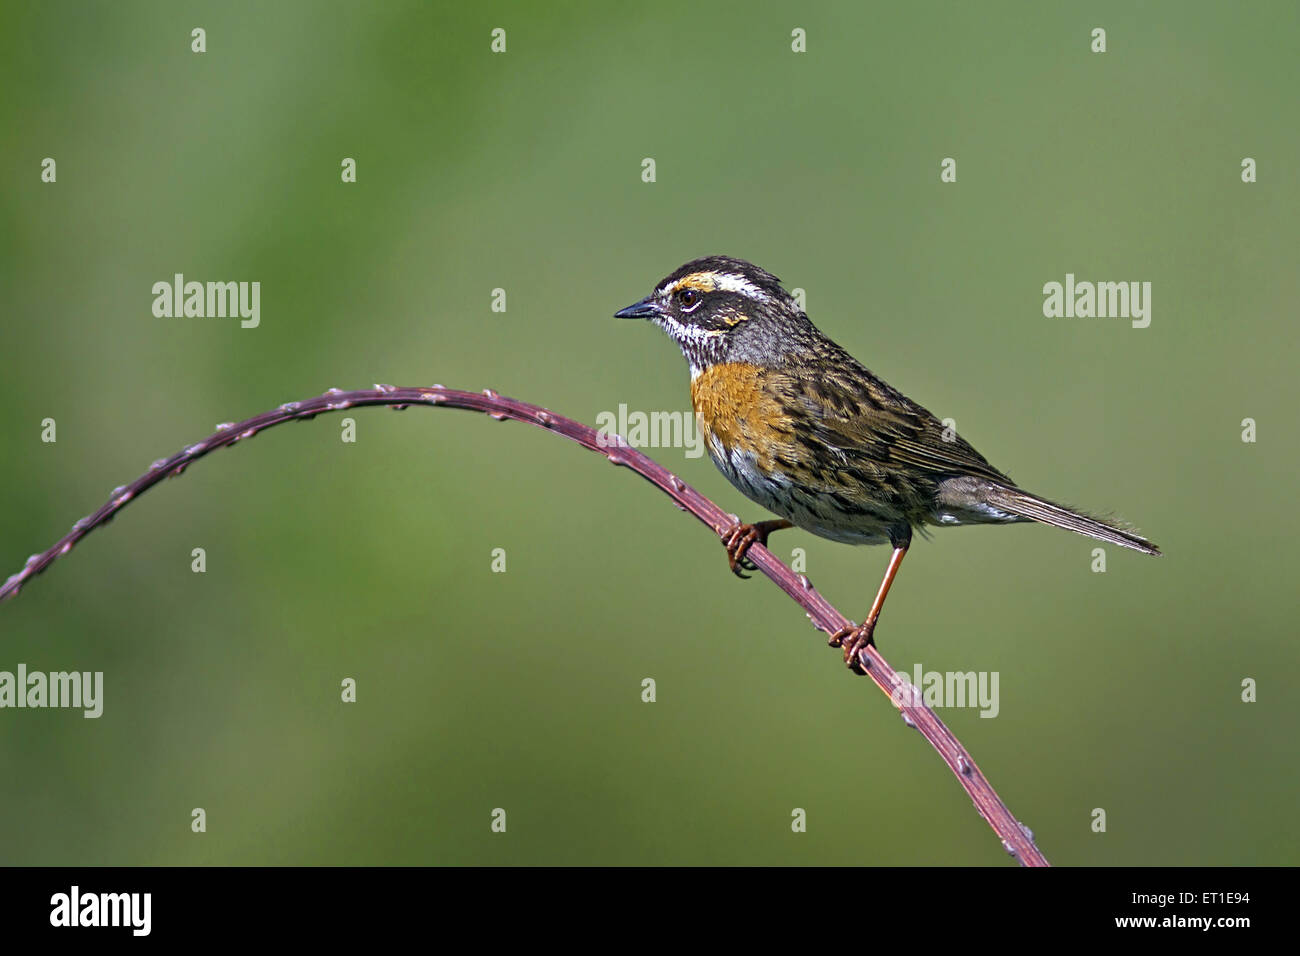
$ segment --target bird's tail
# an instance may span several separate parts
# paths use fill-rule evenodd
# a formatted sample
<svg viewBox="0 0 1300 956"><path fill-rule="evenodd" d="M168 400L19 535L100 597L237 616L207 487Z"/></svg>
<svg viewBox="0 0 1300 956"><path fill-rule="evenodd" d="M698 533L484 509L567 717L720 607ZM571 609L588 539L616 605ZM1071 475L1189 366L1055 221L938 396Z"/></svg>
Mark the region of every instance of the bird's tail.
<svg viewBox="0 0 1300 956"><path fill-rule="evenodd" d="M1150 555L1161 555L1159 548L1151 542L1128 530L1066 508L1017 488L993 484L986 488L985 499L992 506L1018 516L1047 524Z"/></svg>

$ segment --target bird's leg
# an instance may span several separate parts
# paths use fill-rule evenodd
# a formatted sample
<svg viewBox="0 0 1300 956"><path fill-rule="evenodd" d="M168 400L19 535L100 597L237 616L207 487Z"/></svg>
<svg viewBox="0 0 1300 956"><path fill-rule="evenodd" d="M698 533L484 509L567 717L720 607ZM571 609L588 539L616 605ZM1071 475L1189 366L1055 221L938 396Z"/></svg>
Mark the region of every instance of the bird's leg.
<svg viewBox="0 0 1300 956"><path fill-rule="evenodd" d="M878 592L867 616L861 625L854 627L846 627L832 635L828 642L830 646L843 646L845 664L856 673L863 673L858 663L858 653L863 647L874 644L873 633L882 607L903 558L907 551L907 544L902 544L895 547Z"/></svg>
<svg viewBox="0 0 1300 956"><path fill-rule="evenodd" d="M754 571L757 567L745 557L747 551L756 542L766 546L768 537L772 532L794 526L790 521L783 519L774 519L753 524L738 523L723 532L722 540L727 553L730 567L733 573L742 578L749 578L743 571Z"/></svg>

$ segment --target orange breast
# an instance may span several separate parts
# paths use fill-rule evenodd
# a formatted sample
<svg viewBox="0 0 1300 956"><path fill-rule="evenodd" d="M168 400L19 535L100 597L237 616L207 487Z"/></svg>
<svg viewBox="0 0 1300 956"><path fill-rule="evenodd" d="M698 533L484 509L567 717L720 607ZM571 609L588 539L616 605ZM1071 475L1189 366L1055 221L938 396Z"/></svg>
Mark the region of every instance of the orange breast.
<svg viewBox="0 0 1300 956"><path fill-rule="evenodd" d="M766 386L767 372L761 367L745 363L720 363L703 371L692 380L691 389L693 407L704 436L712 452L715 439L727 451L737 448L755 453L759 467L767 472L772 469L774 456L782 446L788 445L791 433L788 420Z"/></svg>

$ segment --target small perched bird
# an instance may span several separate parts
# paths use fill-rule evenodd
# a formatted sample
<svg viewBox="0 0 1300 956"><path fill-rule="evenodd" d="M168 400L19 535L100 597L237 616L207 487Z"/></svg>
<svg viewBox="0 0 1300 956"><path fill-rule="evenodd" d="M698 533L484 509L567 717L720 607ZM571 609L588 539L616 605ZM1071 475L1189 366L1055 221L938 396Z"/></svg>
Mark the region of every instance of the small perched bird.
<svg viewBox="0 0 1300 956"><path fill-rule="evenodd" d="M677 342L690 367L692 404L712 461L742 493L782 518L732 526L722 537L733 573L755 569L744 554L755 541L766 544L770 532L796 526L833 541L855 544L891 543L893 552L875 600L862 624L833 634L830 645L843 647L846 664L858 672L858 650L871 643L880 611L916 528L931 526L1038 521L1153 556L1161 553L1155 545L1129 530L1062 506L1021 489L933 415L884 382L816 328L775 276L748 262L722 255L689 261L658 283L651 295L615 313L615 317L649 319Z"/></svg>

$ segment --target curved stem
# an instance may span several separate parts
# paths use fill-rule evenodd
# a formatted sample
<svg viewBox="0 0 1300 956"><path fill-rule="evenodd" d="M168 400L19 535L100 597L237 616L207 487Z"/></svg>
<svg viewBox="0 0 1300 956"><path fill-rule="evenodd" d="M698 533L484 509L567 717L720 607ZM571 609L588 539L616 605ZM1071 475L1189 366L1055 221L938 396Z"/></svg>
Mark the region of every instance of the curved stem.
<svg viewBox="0 0 1300 956"><path fill-rule="evenodd" d="M154 461L146 473L113 491L109 501L92 514L76 522L70 532L48 549L29 558L24 568L0 585L0 602L15 596L22 586L68 552L85 536L110 520L130 502L161 480L181 474L186 467L214 450L252 437L267 428L292 420L306 420L320 413L381 404L400 410L411 405L443 406L482 412L497 420L515 420L548 429L606 457L612 464L628 467L656 486L721 537L738 520L663 467L616 436L605 436L592 428L532 404L500 396L489 389L477 394L438 386L402 388L377 384L374 389L347 391L331 389L321 396L287 404L238 423L221 426L215 433L165 459ZM1049 865L1032 840L1032 833L1015 819L958 740L907 681L901 679L873 645L859 650L857 663L900 711L905 722L919 731L944 760L1009 853L1025 866ZM830 635L852 625L800 574L795 573L757 542L750 548L746 557L805 610L815 626Z"/></svg>

